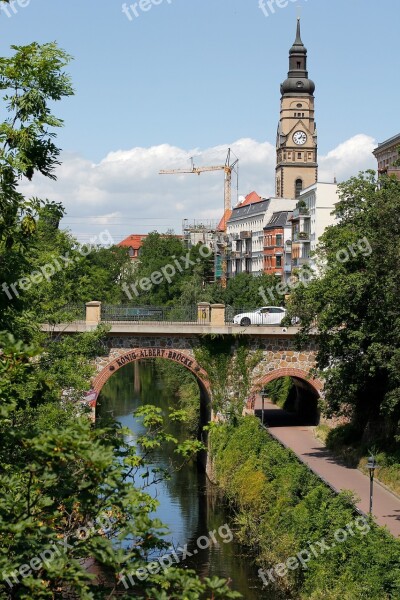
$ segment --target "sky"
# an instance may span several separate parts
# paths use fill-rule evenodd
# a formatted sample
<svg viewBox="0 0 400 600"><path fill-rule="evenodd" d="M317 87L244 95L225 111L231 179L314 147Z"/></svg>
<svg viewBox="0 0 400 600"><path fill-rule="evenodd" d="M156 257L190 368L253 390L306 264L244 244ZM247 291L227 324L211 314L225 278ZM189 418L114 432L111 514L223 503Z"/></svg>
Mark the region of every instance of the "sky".
<svg viewBox="0 0 400 600"><path fill-rule="evenodd" d="M24 193L64 203L67 213L62 223L82 242L108 230L116 243L130 234L172 230L181 234L182 219L219 219L223 209L223 172L207 173L200 175L160 176L159 169L190 168L192 156L197 166L224 164L229 146L239 159L238 190L234 181L233 203L253 190L263 197L274 195L275 142L280 103L280 86L288 72L288 51L294 41L297 15L301 16L303 42L307 46L309 75L316 85L315 98L319 148L319 181L342 181L364 169L377 167L372 151L379 142L399 133L398 108L400 81L396 76L400 0L264 0L232 0L130 0L124 5L121 0L14 0L13 8L0 8L0 56L10 55L10 46L55 41L75 58L68 67L76 94L54 105L54 111L66 124L57 133L57 142L62 149L61 162L55 183L38 176L20 185Z"/></svg>

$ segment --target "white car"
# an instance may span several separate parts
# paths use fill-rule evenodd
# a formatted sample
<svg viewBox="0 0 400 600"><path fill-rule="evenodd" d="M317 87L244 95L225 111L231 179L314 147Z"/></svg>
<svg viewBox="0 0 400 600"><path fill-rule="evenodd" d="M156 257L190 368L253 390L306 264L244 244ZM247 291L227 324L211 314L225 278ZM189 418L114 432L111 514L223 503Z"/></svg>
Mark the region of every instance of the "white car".
<svg viewBox="0 0 400 600"><path fill-rule="evenodd" d="M241 326L260 325L279 325L284 317L286 316L286 311L283 307L268 306L266 307L262 307L254 311L236 315L233 320L233 323Z"/></svg>

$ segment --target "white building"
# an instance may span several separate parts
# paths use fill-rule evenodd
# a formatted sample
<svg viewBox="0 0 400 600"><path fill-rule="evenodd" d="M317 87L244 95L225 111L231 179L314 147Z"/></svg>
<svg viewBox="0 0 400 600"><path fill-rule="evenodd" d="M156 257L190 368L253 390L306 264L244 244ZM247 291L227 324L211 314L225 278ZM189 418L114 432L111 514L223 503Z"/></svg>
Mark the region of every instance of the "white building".
<svg viewBox="0 0 400 600"><path fill-rule="evenodd" d="M261 275L264 271L264 228L271 218L274 212L287 210L292 211L296 205L297 200L281 198L273 198L265 199L252 192L242 203L233 209L232 214L227 223L227 234L230 245L230 251L227 262L228 277L232 277L241 272L251 273L255 276Z"/></svg>
<svg viewBox="0 0 400 600"><path fill-rule="evenodd" d="M337 183L322 183L318 182L302 191L292 217L292 268L297 268L307 264L315 269L315 263L312 256L316 249L320 239L327 227L333 225L337 222L335 217L332 213L336 204L339 200Z"/></svg>

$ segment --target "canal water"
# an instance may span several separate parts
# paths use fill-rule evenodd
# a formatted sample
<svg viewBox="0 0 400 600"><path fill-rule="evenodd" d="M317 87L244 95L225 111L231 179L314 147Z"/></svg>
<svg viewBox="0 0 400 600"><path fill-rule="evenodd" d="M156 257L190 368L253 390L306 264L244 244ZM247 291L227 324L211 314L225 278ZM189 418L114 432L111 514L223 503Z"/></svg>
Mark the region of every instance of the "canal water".
<svg viewBox="0 0 400 600"><path fill-rule="evenodd" d="M257 574L257 568L241 546L234 539L230 541L229 529L234 533L233 516L218 496L214 487L198 467L197 462L193 461L180 470L173 472L171 478L158 484L150 493L156 496L160 504L156 515L170 530L165 540L175 547L187 545L187 549L194 555L180 563L179 567L194 569L200 577L217 576L231 580L231 589L240 592L245 600L272 600L282 596L268 588L262 589L262 584ZM140 421L133 416L134 410L143 404L153 404L162 408L165 415L169 408L178 408L176 399L169 397L163 389L163 382L157 375L155 365L148 362L128 364L111 377L103 389L98 402L98 418L110 416L133 432L128 439L133 440L144 431ZM168 468L172 457L172 449L167 446L154 457L155 466ZM183 424L169 423L169 433L180 439L184 439L185 434ZM210 538L209 531L216 531L215 539L211 541L209 548L199 549L198 540L203 536ZM200 546L206 545L203 537Z"/></svg>

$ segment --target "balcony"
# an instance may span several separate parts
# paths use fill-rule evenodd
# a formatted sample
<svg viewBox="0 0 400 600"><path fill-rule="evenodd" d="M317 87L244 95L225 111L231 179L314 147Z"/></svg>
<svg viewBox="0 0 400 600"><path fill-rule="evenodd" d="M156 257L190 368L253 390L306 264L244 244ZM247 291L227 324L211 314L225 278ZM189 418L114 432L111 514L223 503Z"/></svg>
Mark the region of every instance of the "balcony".
<svg viewBox="0 0 400 600"><path fill-rule="evenodd" d="M300 267L309 264L310 260L309 258L294 258L292 261L292 268Z"/></svg>
<svg viewBox="0 0 400 600"><path fill-rule="evenodd" d="M309 210L308 208L304 207L299 207L301 208L296 208L293 210L293 214L292 218L295 219L300 217L300 216L308 218L310 217Z"/></svg>
<svg viewBox="0 0 400 600"><path fill-rule="evenodd" d="M304 243L310 242L310 234L309 232L301 231L299 232L295 232L293 235L293 242L306 242Z"/></svg>
<svg viewBox="0 0 400 600"><path fill-rule="evenodd" d="M239 233L234 233L230 234L230 236L232 241L236 241L240 239Z"/></svg>
<svg viewBox="0 0 400 600"><path fill-rule="evenodd" d="M240 239L251 239L252 237L252 232L250 231L241 231L240 234Z"/></svg>

